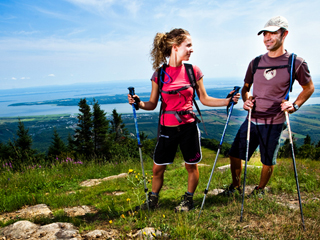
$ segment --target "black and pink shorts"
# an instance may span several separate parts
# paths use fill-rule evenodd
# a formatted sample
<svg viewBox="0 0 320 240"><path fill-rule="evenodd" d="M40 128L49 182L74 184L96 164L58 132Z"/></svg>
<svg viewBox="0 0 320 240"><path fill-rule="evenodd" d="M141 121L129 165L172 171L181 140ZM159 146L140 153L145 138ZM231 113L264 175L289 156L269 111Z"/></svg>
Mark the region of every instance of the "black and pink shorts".
<svg viewBox="0 0 320 240"><path fill-rule="evenodd" d="M195 164L200 162L202 157L201 148L201 140L200 142L201 135L200 131L196 122L181 125L174 127L160 126L160 132L159 137L154 153L154 163L158 165L164 165L173 164L174 159L179 145L184 158L184 161L188 164Z"/></svg>

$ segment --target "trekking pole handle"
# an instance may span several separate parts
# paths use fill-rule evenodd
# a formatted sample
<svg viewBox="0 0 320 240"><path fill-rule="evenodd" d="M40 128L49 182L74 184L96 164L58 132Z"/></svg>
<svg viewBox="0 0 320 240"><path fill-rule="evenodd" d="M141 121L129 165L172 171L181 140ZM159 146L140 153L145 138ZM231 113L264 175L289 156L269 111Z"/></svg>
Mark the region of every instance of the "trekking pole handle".
<svg viewBox="0 0 320 240"><path fill-rule="evenodd" d="M233 90L235 91L231 94L228 94L226 98L229 98L230 96L230 100L228 105L227 106L227 114L229 114L229 107L234 105L233 97L238 93L241 88L242 87L236 86L235 86Z"/></svg>
<svg viewBox="0 0 320 240"><path fill-rule="evenodd" d="M239 94L239 90L242 88L238 86L234 86L234 90L233 88L234 92L232 94L228 94L226 98L227 98L231 97L230 102L233 102L232 97L233 99L233 96L237 94L238 92Z"/></svg>
<svg viewBox="0 0 320 240"><path fill-rule="evenodd" d="M136 110L140 109L139 108L138 103L139 105L140 99L137 97L134 98L135 102L134 104L133 104ZM129 93L132 97L136 94L135 93L134 87L128 87Z"/></svg>

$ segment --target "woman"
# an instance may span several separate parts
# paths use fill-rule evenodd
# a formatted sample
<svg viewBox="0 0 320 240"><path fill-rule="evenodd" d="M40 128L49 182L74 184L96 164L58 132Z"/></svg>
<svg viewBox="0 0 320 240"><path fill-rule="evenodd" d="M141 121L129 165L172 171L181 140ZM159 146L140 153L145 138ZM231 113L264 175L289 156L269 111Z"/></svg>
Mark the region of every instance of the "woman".
<svg viewBox="0 0 320 240"><path fill-rule="evenodd" d="M197 163L201 161L200 131L197 125L196 117L192 111L193 89L190 85L187 89L180 89L191 84L183 61L188 61L193 51L192 40L189 32L183 29L174 29L167 33L157 33L154 39L151 55L155 72L152 77L152 88L149 101L145 102L141 101L137 95L131 96L129 93L128 98L130 104L136 103L139 108L146 110L154 110L157 105L159 97L159 77L162 85L161 93L162 101L162 113L160 117L160 131L157 144L154 153L152 192L149 192L148 204L150 209L155 209L158 205L159 193L163 184L164 174L167 165L172 164L179 144L185 162L185 166L188 173L188 186L187 191L182 197L182 202L175 209L175 211L188 211L194 208L193 201L193 195L198 184L199 174ZM203 105L212 107L227 106L231 100L230 98L222 99L214 98L207 95L203 82L203 75L201 71L197 66L193 66L196 80L196 91L200 101ZM143 209L147 209L147 203L137 207L136 210ZM239 92L232 99L236 104L240 96ZM168 65L160 70L160 66L167 63L167 58L169 58ZM169 91L179 89L179 91L169 95Z"/></svg>

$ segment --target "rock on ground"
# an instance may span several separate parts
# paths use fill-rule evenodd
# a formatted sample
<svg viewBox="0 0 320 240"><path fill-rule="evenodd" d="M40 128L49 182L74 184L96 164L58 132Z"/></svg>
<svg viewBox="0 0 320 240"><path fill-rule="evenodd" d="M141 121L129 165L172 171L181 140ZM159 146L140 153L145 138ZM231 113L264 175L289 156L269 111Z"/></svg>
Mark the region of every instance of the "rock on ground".
<svg viewBox="0 0 320 240"><path fill-rule="evenodd" d="M97 211L93 210L92 209L92 208L88 206L82 205L84 206L80 206L69 208L65 208L63 209L66 214L68 215L66 216L72 217L79 216L83 216L88 213L93 213Z"/></svg>
<svg viewBox="0 0 320 240"><path fill-rule="evenodd" d="M122 174L110 176L102 179L89 179L84 181L80 183L80 186L87 187L89 187L97 185L104 181L112 180L114 179L127 177L129 175L126 173L120 173Z"/></svg>
<svg viewBox="0 0 320 240"><path fill-rule="evenodd" d="M52 217L52 212L48 207L46 204L39 204L34 206L28 207L19 211L16 212L19 213L19 217L22 218L30 219L32 218L41 216L42 217Z"/></svg>
<svg viewBox="0 0 320 240"><path fill-rule="evenodd" d="M103 239L117 239L119 235L119 232L116 230L111 229L106 231L104 230L95 230L88 233L82 236L86 240Z"/></svg>
<svg viewBox="0 0 320 240"><path fill-rule="evenodd" d="M20 221L6 227L0 230L0 236L4 239L29 239L36 240L40 239L53 240L63 239L68 240L80 240L81 238L79 232L72 224L68 223L54 223L42 226L39 226L29 221L23 220L25 221Z"/></svg>
<svg viewBox="0 0 320 240"><path fill-rule="evenodd" d="M152 227L147 227L143 229L138 231L138 232L132 235L133 238L137 238L142 240L143 239L153 239L157 237L161 237L162 233L160 232L162 231L156 230Z"/></svg>

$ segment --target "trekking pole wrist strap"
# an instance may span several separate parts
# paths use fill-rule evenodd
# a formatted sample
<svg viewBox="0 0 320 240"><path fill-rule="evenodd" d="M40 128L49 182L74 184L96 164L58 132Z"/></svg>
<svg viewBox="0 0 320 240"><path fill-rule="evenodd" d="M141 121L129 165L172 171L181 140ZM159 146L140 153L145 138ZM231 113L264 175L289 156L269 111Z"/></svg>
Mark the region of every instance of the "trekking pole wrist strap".
<svg viewBox="0 0 320 240"><path fill-rule="evenodd" d="M134 105L136 110L139 110L139 105L141 101L139 97L134 97L135 102Z"/></svg>

